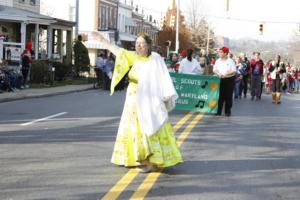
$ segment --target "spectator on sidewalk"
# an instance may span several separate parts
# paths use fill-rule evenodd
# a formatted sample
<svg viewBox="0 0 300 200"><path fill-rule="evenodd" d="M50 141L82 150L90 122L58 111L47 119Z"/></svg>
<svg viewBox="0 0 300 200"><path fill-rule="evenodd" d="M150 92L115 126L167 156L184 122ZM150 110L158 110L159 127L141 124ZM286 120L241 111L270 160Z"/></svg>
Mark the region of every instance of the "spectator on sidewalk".
<svg viewBox="0 0 300 200"><path fill-rule="evenodd" d="M23 77L23 81L22 85L24 88L28 88L29 86L28 87L28 82L30 78L30 74L32 59L31 50L29 48L31 47L26 48L22 53L21 56L21 63L22 67L21 69Z"/></svg>
<svg viewBox="0 0 300 200"><path fill-rule="evenodd" d="M101 64L102 73L103 85L103 89L105 90L109 90L109 83L108 70L109 72L107 64L108 60L108 54L107 56L108 52L106 51L105 50Z"/></svg>
<svg viewBox="0 0 300 200"><path fill-rule="evenodd" d="M14 88L16 85L15 77L11 75L11 70L9 69L7 61L2 61L1 59L0 68L0 88L2 91L13 92L15 91L15 88Z"/></svg>
<svg viewBox="0 0 300 200"><path fill-rule="evenodd" d="M97 84L100 88L101 82L102 84L101 79L103 82L102 77L102 65L104 57L104 55L105 54L102 53L98 54L96 61L95 72L96 74Z"/></svg>
<svg viewBox="0 0 300 200"><path fill-rule="evenodd" d="M106 75L107 80L105 81L107 81L106 84L106 88L103 89L107 90L110 90L111 81L112 77L112 73L114 68L115 63L115 59L113 54L111 53L109 53L109 55L107 59L105 71L104 72Z"/></svg>

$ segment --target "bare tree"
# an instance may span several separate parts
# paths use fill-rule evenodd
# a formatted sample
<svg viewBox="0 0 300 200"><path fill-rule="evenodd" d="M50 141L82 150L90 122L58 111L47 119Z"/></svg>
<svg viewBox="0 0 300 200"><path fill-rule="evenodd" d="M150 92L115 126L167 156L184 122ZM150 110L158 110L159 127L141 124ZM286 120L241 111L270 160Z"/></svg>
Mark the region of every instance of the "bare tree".
<svg viewBox="0 0 300 200"><path fill-rule="evenodd" d="M291 38L288 43L287 48L288 49L287 51L289 59L298 67L300 66L300 35L298 31L295 31L294 35Z"/></svg>
<svg viewBox="0 0 300 200"><path fill-rule="evenodd" d="M189 22L188 27L190 31L191 35L191 40L193 44L193 46L200 49L201 48L205 48L207 45L208 35L208 31L210 31L210 36L209 47L213 49L214 43L214 39L210 39L214 37L214 33L212 27L209 27L209 25L206 19L206 9L204 5L203 0L189 0L188 9L187 13Z"/></svg>
<svg viewBox="0 0 300 200"><path fill-rule="evenodd" d="M201 19L204 18L205 14L205 10L204 7L201 7L204 5L202 0L189 0L188 7L188 19L189 23L188 25L191 29L195 30L199 30L200 28Z"/></svg>

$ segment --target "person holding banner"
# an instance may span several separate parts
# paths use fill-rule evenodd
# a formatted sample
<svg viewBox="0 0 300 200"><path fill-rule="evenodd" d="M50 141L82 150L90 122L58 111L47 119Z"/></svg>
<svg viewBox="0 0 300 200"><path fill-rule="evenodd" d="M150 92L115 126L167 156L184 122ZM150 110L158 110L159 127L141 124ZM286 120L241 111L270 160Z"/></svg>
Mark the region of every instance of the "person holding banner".
<svg viewBox="0 0 300 200"><path fill-rule="evenodd" d="M203 72L203 70L200 65L198 61L192 57L193 53L193 51L192 49L188 49L187 52L187 57L183 59L180 63L178 72L180 73L187 74L202 74Z"/></svg>
<svg viewBox="0 0 300 200"><path fill-rule="evenodd" d="M138 167L139 171L144 172L149 172L153 171L158 167L162 168L176 165L177 164L183 162L181 154L176 142L173 129L168 118L168 112L175 107L175 101L178 97L165 63L160 55L151 51L152 40L147 34L143 33L138 35L135 45L136 51L128 51L111 44L98 32L93 32L92 37L97 40L107 49L116 55L116 61L111 83L111 96L114 92L114 88L128 71L129 83L127 91L125 103L118 131L111 162L115 164L127 167Z"/></svg>
<svg viewBox="0 0 300 200"><path fill-rule="evenodd" d="M232 101L233 97L233 93L235 82L236 67L234 61L230 58L228 57L229 51L230 50L226 47L222 47L219 52L220 56L220 57L216 62L213 68L213 73L220 77L220 88L218 106L218 111L216 115L221 115L222 113L223 105L225 102L225 115L227 116L231 116Z"/></svg>

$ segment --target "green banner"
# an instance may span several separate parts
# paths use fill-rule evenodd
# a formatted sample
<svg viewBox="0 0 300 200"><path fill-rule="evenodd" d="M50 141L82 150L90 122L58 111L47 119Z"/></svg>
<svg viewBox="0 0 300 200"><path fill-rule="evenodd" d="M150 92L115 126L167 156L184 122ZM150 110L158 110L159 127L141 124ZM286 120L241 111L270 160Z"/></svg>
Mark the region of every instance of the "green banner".
<svg viewBox="0 0 300 200"><path fill-rule="evenodd" d="M173 82L176 90L179 96L179 97L176 101L176 105L175 109L182 110L186 110L195 112L216 113L217 111L219 95L219 90L220 80L217 76L195 75L184 74L174 73L170 73Z"/></svg>

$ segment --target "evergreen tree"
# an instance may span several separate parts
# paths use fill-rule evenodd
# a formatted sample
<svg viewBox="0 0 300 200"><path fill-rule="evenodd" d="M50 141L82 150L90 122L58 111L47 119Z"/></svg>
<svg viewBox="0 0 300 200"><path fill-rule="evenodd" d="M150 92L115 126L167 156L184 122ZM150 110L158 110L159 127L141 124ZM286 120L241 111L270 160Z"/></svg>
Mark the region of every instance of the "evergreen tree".
<svg viewBox="0 0 300 200"><path fill-rule="evenodd" d="M79 73L82 72L89 72L90 70L89 66L90 64L90 59L89 57L88 50L82 42L82 36L80 35L79 34L78 39L75 43L73 48L74 52L75 62L75 68L77 76L79 76Z"/></svg>

